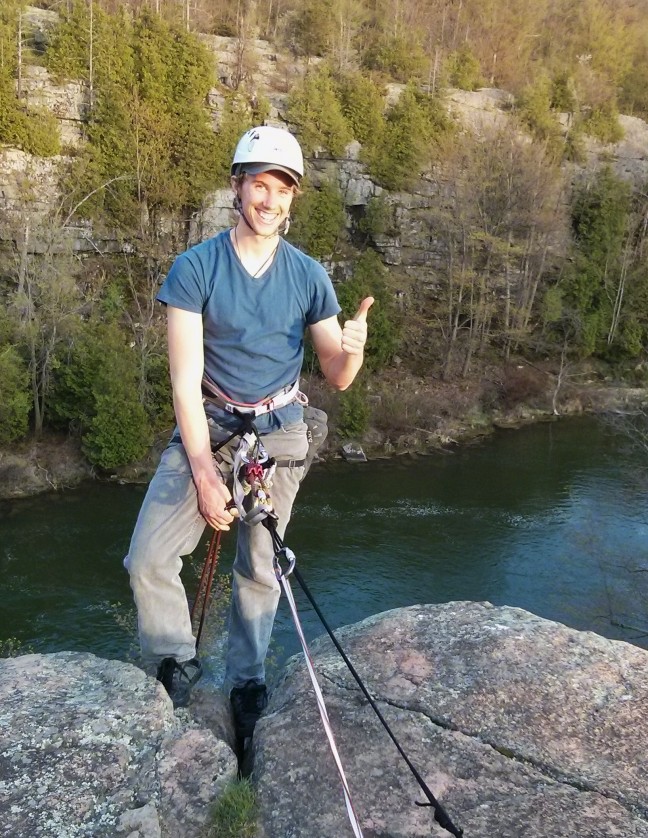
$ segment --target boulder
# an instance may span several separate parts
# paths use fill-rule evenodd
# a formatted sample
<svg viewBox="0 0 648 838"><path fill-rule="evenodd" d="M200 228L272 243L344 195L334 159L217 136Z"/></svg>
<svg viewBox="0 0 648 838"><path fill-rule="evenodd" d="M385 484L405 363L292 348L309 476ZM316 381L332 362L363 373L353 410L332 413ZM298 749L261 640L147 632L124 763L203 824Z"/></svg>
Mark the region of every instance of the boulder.
<svg viewBox="0 0 648 838"><path fill-rule="evenodd" d="M177 835L186 838L203 835L211 807L225 786L236 778L237 762L231 748L209 730L195 727L184 710L174 713L170 699L159 683L131 664L104 660L89 654L64 652L46 655L32 655L0 660L0 834L17 838L75 838L79 836L128 836L132 838L163 838Z"/></svg>
<svg viewBox="0 0 648 838"><path fill-rule="evenodd" d="M648 838L648 749L648 652L628 644L569 629L515 608L470 603L419 606L387 612L335 633L413 765L468 838ZM351 834L339 778L324 734L307 670L298 657L290 661L255 732L254 779L258 789L261 838L339 838ZM412 838L449 835L434 822L431 808L416 806L425 796L328 638L313 643L313 657L364 838Z"/></svg>

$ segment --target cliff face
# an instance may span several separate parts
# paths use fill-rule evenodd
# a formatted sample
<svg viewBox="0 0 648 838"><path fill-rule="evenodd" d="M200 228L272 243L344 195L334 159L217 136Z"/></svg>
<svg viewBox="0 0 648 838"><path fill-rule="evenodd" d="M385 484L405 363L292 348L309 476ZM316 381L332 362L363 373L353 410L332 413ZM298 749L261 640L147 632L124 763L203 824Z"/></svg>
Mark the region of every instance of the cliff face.
<svg viewBox="0 0 648 838"><path fill-rule="evenodd" d="M465 602L396 609L338 631L337 636L413 765L467 838L648 838L648 757L643 733L648 725L648 653L629 644L571 630L518 609ZM205 834L210 808L236 773L228 702L203 682L188 711L173 712L163 687L130 664L65 652L0 660L0 817L4 834L17 838L70 838L111 835L197 838ZM290 661L255 732L253 780L259 802L258 838L337 838L351 834L339 780L322 726L306 668L300 656ZM424 795L329 640L313 643L314 662L364 838L440 838L449 835L434 823L431 809L414 805Z"/></svg>
<svg viewBox="0 0 648 838"><path fill-rule="evenodd" d="M386 263L396 266L405 274L415 272L418 280L433 283L435 267L444 256L439 244L430 233L429 210L437 205L445 174L440 170L427 173L410 193L390 193L387 198L392 211L392 231L378 239L376 244ZM213 53L216 75L224 86L230 86L242 79L253 97L261 93L270 103L269 123L285 123L287 93L305 70L304 64L276 53L267 41L253 41L248 44L244 62L237 39L203 35L203 39ZM0 208L15 227L20 228L23 197L27 175L36 187L36 219L32 218L32 226L36 226L39 209L43 213L57 202L56 177L59 159L38 160L15 149L0 149ZM638 183L648 181L648 125L639 118L621 116L624 138L613 146L603 146L591 140L586 141L584 159L578 166L566 163L564 170L565 183L569 183L604 162L611 164L620 175ZM72 150L82 142L84 113L87 95L82 84L72 83L56 86L43 67L27 67L23 84L28 103L49 108L58 118L63 146ZM504 91L484 89L476 92L449 91L446 98L447 109L460 127L459 140L466 131L486 136L494 130L515 130L510 117L511 96ZM307 162L312 179L332 178L337 180L350 216L383 190L373 182L358 159L359 145L353 142L342 159L333 160L322 154ZM192 220L189 238L193 243L229 226L233 220L230 189L222 189L210 195L201 211ZM119 249L118 238L84 223L67 228L76 252L104 252ZM208 99L215 127L223 98L221 90L213 89ZM403 86L394 84L390 86L390 99L397 98ZM38 251L37 237L32 236L27 246Z"/></svg>

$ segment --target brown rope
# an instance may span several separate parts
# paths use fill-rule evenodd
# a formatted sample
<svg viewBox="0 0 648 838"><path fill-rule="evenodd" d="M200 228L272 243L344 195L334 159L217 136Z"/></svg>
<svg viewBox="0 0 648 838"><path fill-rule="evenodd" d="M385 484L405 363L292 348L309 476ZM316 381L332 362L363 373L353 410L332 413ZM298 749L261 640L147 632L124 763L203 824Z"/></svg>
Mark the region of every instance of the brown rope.
<svg viewBox="0 0 648 838"><path fill-rule="evenodd" d="M190 615L192 626L200 603L200 613L199 624L196 636L196 652L199 645L207 613L209 609L209 603L214 575L218 562L221 546L221 530L213 532L203 567L195 598L191 610Z"/></svg>

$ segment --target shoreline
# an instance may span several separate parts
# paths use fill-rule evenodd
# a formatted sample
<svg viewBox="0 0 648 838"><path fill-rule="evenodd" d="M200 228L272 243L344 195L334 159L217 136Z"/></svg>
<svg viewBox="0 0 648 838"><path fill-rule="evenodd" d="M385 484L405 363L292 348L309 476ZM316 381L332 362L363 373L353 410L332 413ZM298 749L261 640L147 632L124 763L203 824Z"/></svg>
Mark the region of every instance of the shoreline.
<svg viewBox="0 0 648 838"><path fill-rule="evenodd" d="M474 405L462 416L447 417L433 430L416 427L388 431L371 428L361 437L352 441L361 445L368 459L386 459L406 455L423 455L452 450L456 446L469 444L503 429L515 430L537 423L635 408L648 403L648 388L582 385L562 403L559 415L548 409L519 404L509 410L478 411ZM88 480L113 483L134 484L147 483L154 471L169 435L165 433L160 435L144 460L102 476L84 459L79 440L67 436L48 435L38 442L30 441L10 449L0 449L0 503L24 499L40 494L74 488ZM324 453L319 460L326 462L342 459L341 447L347 440L338 438L332 428Z"/></svg>

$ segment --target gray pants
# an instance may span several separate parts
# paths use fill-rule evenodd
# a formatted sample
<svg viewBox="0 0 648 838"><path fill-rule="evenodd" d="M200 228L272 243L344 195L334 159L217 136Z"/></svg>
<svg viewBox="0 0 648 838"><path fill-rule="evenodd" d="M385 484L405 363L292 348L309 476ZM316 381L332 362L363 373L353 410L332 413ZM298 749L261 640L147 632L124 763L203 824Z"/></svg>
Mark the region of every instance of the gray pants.
<svg viewBox="0 0 648 838"><path fill-rule="evenodd" d="M189 660L196 654L186 594L180 578L182 557L195 549L206 526L197 506L197 494L184 447L180 442L170 444L164 453L144 499L124 564L128 571L138 613L138 626L142 655L145 661L157 662L166 657L172 657L181 662ZM240 686L250 679L265 682L265 660L281 590L272 566L274 553L270 534L261 523L254 526L238 524L236 555L233 570L232 597L225 681L232 686ZM262 442L269 455L279 460L304 460L308 448L306 423L299 422L262 435ZM283 537L304 470L304 466L276 468L270 495L278 518L278 533ZM240 438L236 437L219 451L221 472L230 485L232 460ZM209 419L212 443L216 443L230 435Z"/></svg>

